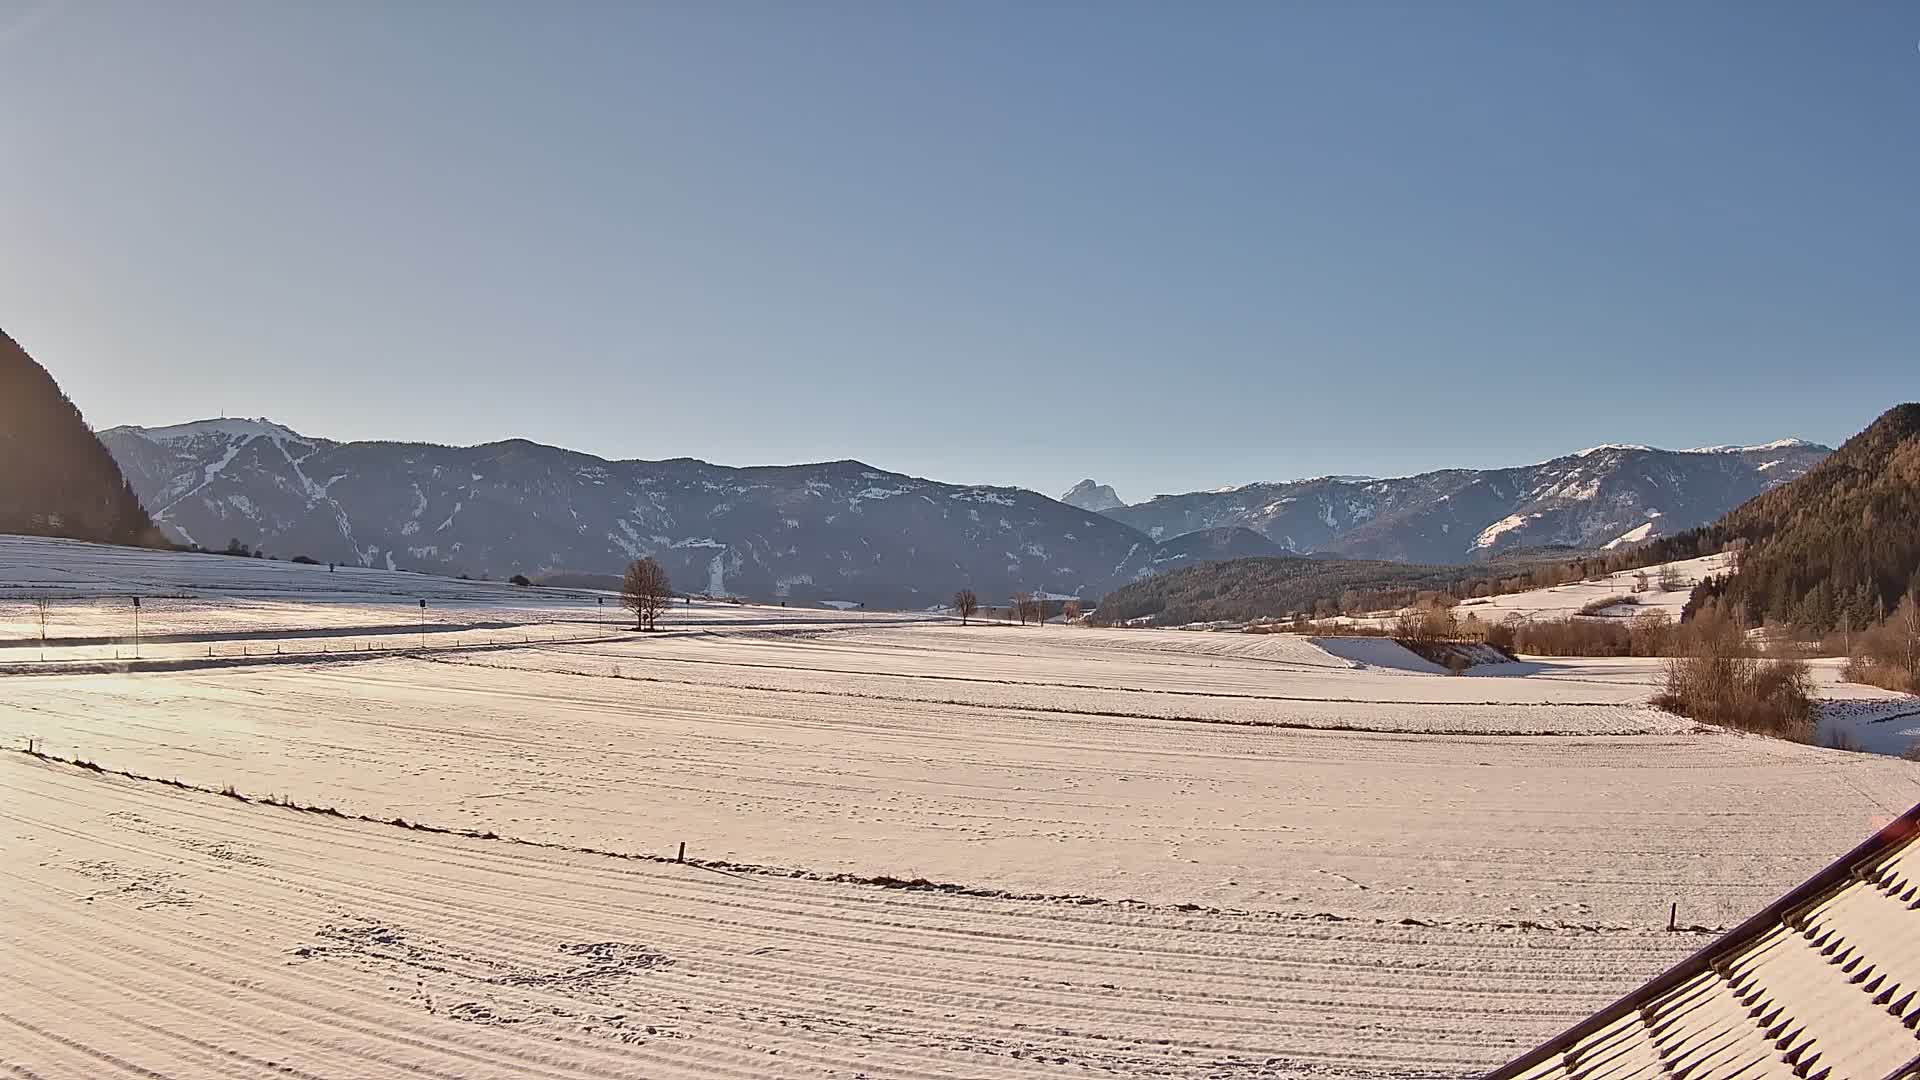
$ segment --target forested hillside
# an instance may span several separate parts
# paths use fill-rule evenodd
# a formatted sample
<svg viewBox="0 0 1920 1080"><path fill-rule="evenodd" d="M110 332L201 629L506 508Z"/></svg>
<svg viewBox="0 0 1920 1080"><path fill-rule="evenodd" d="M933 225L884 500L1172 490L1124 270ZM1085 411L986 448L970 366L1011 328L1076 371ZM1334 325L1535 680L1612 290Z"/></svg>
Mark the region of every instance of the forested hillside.
<svg viewBox="0 0 1920 1080"><path fill-rule="evenodd" d="M1370 609L1410 602L1419 590L1457 590L1463 583L1514 570L1514 562L1455 566L1412 564L1378 560L1348 560L1285 556L1242 558L1193 565L1130 584L1105 596L1089 620L1105 626L1148 618L1156 626L1218 621L1237 622L1304 612L1331 615L1345 609Z"/></svg>
<svg viewBox="0 0 1920 1080"><path fill-rule="evenodd" d="M124 544L150 545L162 539L114 461L49 373L9 336L0 331L0 533L51 535Z"/></svg>
<svg viewBox="0 0 1920 1080"><path fill-rule="evenodd" d="M1772 621L1817 631L1860 627L1895 610L1904 596L1920 591L1920 404L1910 403L1894 407L1800 479L1750 500L1692 539L1675 537L1692 549L1739 546L1736 572L1722 582L1705 587L1695 603L1714 598L1743 609L1749 622Z"/></svg>

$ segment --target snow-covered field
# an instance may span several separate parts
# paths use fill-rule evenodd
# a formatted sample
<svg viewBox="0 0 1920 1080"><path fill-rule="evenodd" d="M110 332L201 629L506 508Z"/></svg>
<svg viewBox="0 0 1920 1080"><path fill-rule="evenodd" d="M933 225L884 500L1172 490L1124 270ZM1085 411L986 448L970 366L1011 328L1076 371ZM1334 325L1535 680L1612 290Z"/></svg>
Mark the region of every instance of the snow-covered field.
<svg viewBox="0 0 1920 1080"><path fill-rule="evenodd" d="M1648 567L1644 571L1628 570L1592 579L1497 596L1467 600L1452 609L1458 619L1473 615L1483 623L1496 624L1513 620L1560 619L1580 615L1589 605L1619 597L1628 597L1628 602L1609 606L1597 613L1597 617L1627 619L1645 612L1660 611L1677 622L1694 586L1705 578L1728 571L1731 557L1718 554ZM1332 622L1390 630L1400 616L1400 610L1336 618ZM1662 589L1659 584L1662 566L1673 568L1672 589ZM1635 592L1645 574L1645 589Z"/></svg>
<svg viewBox="0 0 1920 1080"><path fill-rule="evenodd" d="M1666 590L1659 588L1660 566L1640 571L1624 571L1591 580L1464 602L1454 610L1462 619L1470 612L1484 622L1495 624L1511 619L1557 619L1579 614L1586 605L1620 596L1632 597L1632 603L1616 605L1603 613L1610 616L1629 617L1643 612L1662 611L1677 622L1693 588L1703 579L1729 570L1729 555L1712 555L1663 565L1673 568L1678 587ZM1646 579L1645 591L1635 592L1643 573Z"/></svg>
<svg viewBox="0 0 1920 1080"><path fill-rule="evenodd" d="M854 1077L1125 1075L1172 1077L1471 1076L1561 1029L1766 903L1920 798L1920 764L1703 730L1645 707L1652 661L1556 661L1468 679L1421 673L1378 651L1342 657L1302 637L974 625L908 617L715 605L673 610L655 636L618 631L576 597L498 604L491 629L429 635L432 648L186 664L0 664L0 743L155 778L149 781L0 752L0 972L0 1064L23 1076ZM365 571L351 592L273 578L268 564L173 587L295 605L290 622L239 624L236 641L174 642L182 650L259 642L405 585L435 580ZM128 590L99 553L78 549L101 596ZM262 804L263 798L342 811L345 818ZM1683 931L1664 932L1675 901Z"/></svg>
<svg viewBox="0 0 1920 1080"><path fill-rule="evenodd" d="M581 590L534 588L356 567L313 565L213 555L149 551L37 537L0 536L0 671L10 664L102 660L223 658L266 654L331 654L434 647L443 648L541 640L584 640L618 635L631 621L613 594ZM677 625L740 628L761 624L871 625L922 620L921 616L834 612L699 601L674 611ZM137 627L133 597L140 597Z"/></svg>

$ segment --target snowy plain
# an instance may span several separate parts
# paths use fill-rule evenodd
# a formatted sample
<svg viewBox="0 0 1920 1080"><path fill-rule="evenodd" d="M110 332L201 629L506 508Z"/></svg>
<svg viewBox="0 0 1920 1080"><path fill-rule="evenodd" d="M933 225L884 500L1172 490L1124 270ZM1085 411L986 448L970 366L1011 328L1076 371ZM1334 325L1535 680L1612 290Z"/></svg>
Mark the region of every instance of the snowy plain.
<svg viewBox="0 0 1920 1080"><path fill-rule="evenodd" d="M0 540L0 588L69 587L54 607L72 618L148 588L182 598L181 640L151 643L140 660L101 658L102 644L0 649L0 746L45 754L0 753L0 969L20 975L0 1001L0 1063L25 1076L860 1076L1461 1077L1483 1072L1656 973L1801 880L1920 798L1920 763L1720 733L1647 708L1653 661L1540 661L1491 677L1445 677L1336 653L1299 636L973 625L923 617L712 604L672 610L656 635L625 632L592 596L319 567ZM404 625L421 596L462 628L391 634L393 649L235 656L228 648L347 643L291 632Z"/></svg>

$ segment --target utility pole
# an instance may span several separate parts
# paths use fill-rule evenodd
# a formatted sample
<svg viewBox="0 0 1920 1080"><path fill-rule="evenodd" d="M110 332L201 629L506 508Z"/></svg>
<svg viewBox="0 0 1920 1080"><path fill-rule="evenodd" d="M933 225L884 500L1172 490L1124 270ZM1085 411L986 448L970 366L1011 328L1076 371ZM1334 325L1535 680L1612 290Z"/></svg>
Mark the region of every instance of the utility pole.
<svg viewBox="0 0 1920 1080"><path fill-rule="evenodd" d="M428 637L426 609L427 609L427 600L422 597L419 601L419 606L421 611L420 620L420 628L423 650L427 648Z"/></svg>
<svg viewBox="0 0 1920 1080"><path fill-rule="evenodd" d="M43 596L34 600L38 618L40 642L40 658L42 662L46 662L47 632L47 623L49 599Z"/></svg>
<svg viewBox="0 0 1920 1080"><path fill-rule="evenodd" d="M134 653L135 660L139 658L140 639L139 624L139 617L141 604L139 595L132 596L133 618Z"/></svg>

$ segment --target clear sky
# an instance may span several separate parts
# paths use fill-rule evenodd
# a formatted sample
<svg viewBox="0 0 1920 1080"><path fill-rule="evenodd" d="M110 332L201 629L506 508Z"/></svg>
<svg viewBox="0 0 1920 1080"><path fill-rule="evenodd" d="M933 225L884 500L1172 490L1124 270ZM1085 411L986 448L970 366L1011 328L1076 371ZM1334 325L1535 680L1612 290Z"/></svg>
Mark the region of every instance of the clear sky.
<svg viewBox="0 0 1920 1080"><path fill-rule="evenodd" d="M0 0L0 323L50 368L97 426L261 414L313 435L468 443L520 436L613 457L693 456L736 465L852 457L921 476L1059 490L1090 474L1129 498L1264 479L1523 463L1609 440L1683 446L1797 435L1835 443L1920 387L1920 4L1798 3L741 3Z"/></svg>

